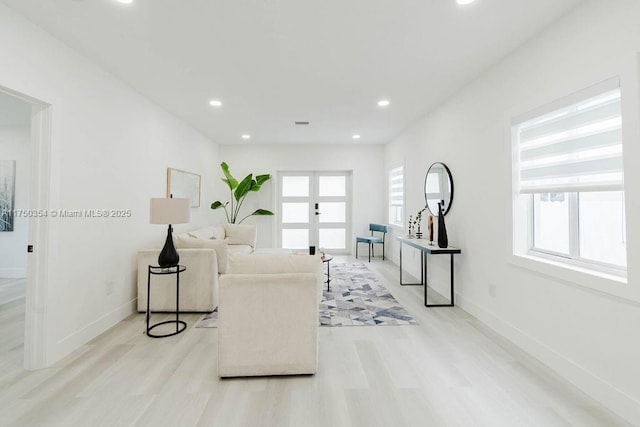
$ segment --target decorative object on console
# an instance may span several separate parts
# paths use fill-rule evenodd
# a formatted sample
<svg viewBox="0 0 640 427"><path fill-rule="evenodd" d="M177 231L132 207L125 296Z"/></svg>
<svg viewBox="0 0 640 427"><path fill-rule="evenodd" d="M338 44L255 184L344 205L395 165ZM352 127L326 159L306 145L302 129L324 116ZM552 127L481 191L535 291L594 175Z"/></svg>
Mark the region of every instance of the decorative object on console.
<svg viewBox="0 0 640 427"><path fill-rule="evenodd" d="M179 256L174 245L172 233L173 229L171 224L181 224L190 222L190 200L185 198L152 198L150 204L150 224L163 224L168 225L167 236L164 246L158 257L158 265L161 267L168 267L177 265L179 261Z"/></svg>
<svg viewBox="0 0 640 427"><path fill-rule="evenodd" d="M251 192L258 192L261 188L263 184L271 179L271 174L256 175L254 180L253 174L249 174L240 182L230 174L228 165L223 161L221 168L225 177L221 180L226 183L229 188L231 195L230 201L224 202L216 201L211 204L211 209L216 209L223 208L227 218L227 222L233 224L240 223L249 217L254 215L261 216L268 215L272 216L274 213L265 209L258 209L238 221L239 211L247 195Z"/></svg>
<svg viewBox="0 0 640 427"><path fill-rule="evenodd" d="M434 228L433 215L429 215L428 224L429 240L429 244L433 246Z"/></svg>
<svg viewBox="0 0 640 427"><path fill-rule="evenodd" d="M186 198L190 199L191 207L200 207L200 195L201 179L200 175L169 167L167 170L167 197L174 196L177 198Z"/></svg>
<svg viewBox="0 0 640 427"><path fill-rule="evenodd" d="M440 215L438 215L438 248L448 248L448 238L445 224L443 207L444 201L438 203L438 210L440 211Z"/></svg>
<svg viewBox="0 0 640 427"><path fill-rule="evenodd" d="M436 162L429 167L425 180L424 188L426 205L433 216L440 216L440 211L435 211L439 202L443 203L442 209L444 216L448 213L451 207L454 193L454 186L452 176L448 167L444 163Z"/></svg>
<svg viewBox="0 0 640 427"><path fill-rule="evenodd" d="M417 225L416 232L416 238L421 240L422 236L421 227L422 213L427 209L426 205L422 210L420 210L416 216L416 217L415 221Z"/></svg>
<svg viewBox="0 0 640 427"><path fill-rule="evenodd" d="M412 217L410 214L408 222L408 235L411 239L413 236L413 228Z"/></svg>

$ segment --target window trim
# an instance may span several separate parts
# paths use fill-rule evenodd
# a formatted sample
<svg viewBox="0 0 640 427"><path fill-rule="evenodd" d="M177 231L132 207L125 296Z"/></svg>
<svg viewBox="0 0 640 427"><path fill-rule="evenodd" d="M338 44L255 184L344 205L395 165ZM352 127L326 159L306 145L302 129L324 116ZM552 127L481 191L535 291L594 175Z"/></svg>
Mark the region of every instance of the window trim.
<svg viewBox="0 0 640 427"><path fill-rule="evenodd" d="M531 227L530 241L527 253L532 256L538 256L575 266L581 268L588 269L603 273L626 278L627 274L627 267L591 259L580 256L579 209L579 192L566 193L569 199L569 254L537 247L535 245L535 215L533 199L536 193L527 194L531 201L530 221Z"/></svg>
<svg viewBox="0 0 640 427"><path fill-rule="evenodd" d="M406 220L405 216L406 210L406 190L405 186L406 182L406 170L404 162L397 162L389 166L387 170L387 222L389 226L395 229L400 230L404 230L406 225ZM399 168L402 168L402 223L400 224L391 221L390 214L391 206L391 175L392 171Z"/></svg>
<svg viewBox="0 0 640 427"><path fill-rule="evenodd" d="M515 139L513 133L514 117L520 117L541 105L550 104L549 100L557 99L564 94L578 92L598 81L603 81L617 76L620 80L620 85L622 92L622 118L624 125L622 136L623 149L626 155L624 161L625 178L628 183L638 175L633 168L629 169L629 164L636 164L630 160L637 151L633 145L629 146L629 142L636 139L640 132L640 122L637 118L637 113L640 109L640 97L634 96L640 86L640 53L621 57L607 63L598 64L591 72L582 76L573 76L558 81L543 92L537 93L506 111L504 115L504 140L509 148L504 151L505 159L512 174L506 174L506 185L509 203L507 218L512 225L509 232L505 234L506 242L504 255L508 264L513 268L528 270L535 275L545 277L556 282L627 301L640 303L640 286L629 286L627 278L564 263L533 255L528 252L530 231L529 223L526 219L530 210L523 199L518 197L517 170L513 168L516 152L513 146ZM625 192L626 213L628 214L636 199L635 195ZM627 264L627 275L635 277L639 269L632 263ZM634 255L628 246L627 259ZM633 227L627 223L627 236Z"/></svg>

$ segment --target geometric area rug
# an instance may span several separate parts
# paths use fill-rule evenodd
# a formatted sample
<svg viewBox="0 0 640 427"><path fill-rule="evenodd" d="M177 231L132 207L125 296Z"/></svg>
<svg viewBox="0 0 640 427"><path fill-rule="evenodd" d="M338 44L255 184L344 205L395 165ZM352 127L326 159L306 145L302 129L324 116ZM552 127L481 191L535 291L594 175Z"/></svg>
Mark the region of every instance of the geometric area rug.
<svg viewBox="0 0 640 427"><path fill-rule="evenodd" d="M417 323L412 317L380 282L377 276L369 270L364 263L343 263L331 265L331 291L324 289L319 314L321 326L359 326L408 325Z"/></svg>
<svg viewBox="0 0 640 427"><path fill-rule="evenodd" d="M331 290L327 291L325 285L321 302L319 308L319 318L320 326L326 327L339 326L375 326L398 325L414 325L418 323L412 317L379 281L376 275L369 270L364 263L342 263L331 265ZM217 328L217 310L204 316L195 327L199 328Z"/></svg>

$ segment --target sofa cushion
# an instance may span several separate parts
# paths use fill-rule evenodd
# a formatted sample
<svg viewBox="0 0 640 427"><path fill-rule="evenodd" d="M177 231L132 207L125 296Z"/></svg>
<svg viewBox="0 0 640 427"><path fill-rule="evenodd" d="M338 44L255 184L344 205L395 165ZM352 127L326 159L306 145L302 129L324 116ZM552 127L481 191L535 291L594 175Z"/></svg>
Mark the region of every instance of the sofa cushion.
<svg viewBox="0 0 640 427"><path fill-rule="evenodd" d="M225 231L223 226L211 226L191 231L186 234L194 238L209 240L212 239L219 239L221 240L225 238Z"/></svg>
<svg viewBox="0 0 640 427"><path fill-rule="evenodd" d="M320 254L314 256L306 255L270 254L255 254L249 255L235 254L230 256L228 271L233 274L266 274L289 273L318 273L322 278L322 263Z"/></svg>
<svg viewBox="0 0 640 427"><path fill-rule="evenodd" d="M177 235L177 248L200 248L215 249L218 266L218 272L222 274L226 274L228 270L228 246L226 240L206 239L201 239L192 237L187 233Z"/></svg>
<svg viewBox="0 0 640 427"><path fill-rule="evenodd" d="M256 244L257 234L256 227L255 225L233 224L225 224L224 226L227 243L231 245L248 245L255 248Z"/></svg>
<svg viewBox="0 0 640 427"><path fill-rule="evenodd" d="M236 254L250 254L253 252L253 248L251 246L247 245L227 245L229 257L231 257Z"/></svg>
<svg viewBox="0 0 640 427"><path fill-rule="evenodd" d="M224 226L220 225L218 225L212 227L213 234L213 238L222 240L226 238L225 230Z"/></svg>

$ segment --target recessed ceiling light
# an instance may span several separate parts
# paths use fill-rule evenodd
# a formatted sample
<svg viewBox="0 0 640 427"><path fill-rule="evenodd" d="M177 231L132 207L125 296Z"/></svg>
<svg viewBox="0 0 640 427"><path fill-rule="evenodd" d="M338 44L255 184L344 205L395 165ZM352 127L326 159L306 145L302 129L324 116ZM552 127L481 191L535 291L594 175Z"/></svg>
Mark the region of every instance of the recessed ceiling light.
<svg viewBox="0 0 640 427"><path fill-rule="evenodd" d="M466 5L471 3L475 1L476 0L456 0L457 4L462 5Z"/></svg>
<svg viewBox="0 0 640 427"><path fill-rule="evenodd" d="M360 138L361 136L359 134L355 134L351 137L355 140L361 139Z"/></svg>
<svg viewBox="0 0 640 427"><path fill-rule="evenodd" d="M212 100L209 103L211 106L218 107L222 106L222 102L219 100L214 100L216 99Z"/></svg>
<svg viewBox="0 0 640 427"><path fill-rule="evenodd" d="M252 137L248 134L242 134L242 136L241 136L243 140L247 140L251 138Z"/></svg>
<svg viewBox="0 0 640 427"><path fill-rule="evenodd" d="M133 3L133 0L115 0L119 3L124 4L129 4Z"/></svg>
<svg viewBox="0 0 640 427"><path fill-rule="evenodd" d="M389 105L390 103L390 101L386 99L383 99L378 101L377 105L381 107L385 107Z"/></svg>

